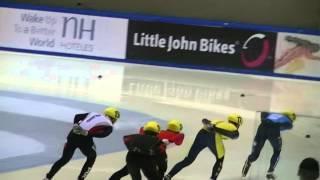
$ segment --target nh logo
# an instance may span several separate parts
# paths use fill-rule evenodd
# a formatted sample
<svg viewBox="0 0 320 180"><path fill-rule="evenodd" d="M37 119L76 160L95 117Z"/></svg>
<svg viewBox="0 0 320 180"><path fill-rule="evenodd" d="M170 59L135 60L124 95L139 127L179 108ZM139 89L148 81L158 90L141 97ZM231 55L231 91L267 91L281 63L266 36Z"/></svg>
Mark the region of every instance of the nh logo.
<svg viewBox="0 0 320 180"><path fill-rule="evenodd" d="M91 24L90 22L85 23L85 19L84 18L70 17L63 17L63 28L62 37L65 37L69 34L73 35L73 38L76 39L82 39L85 33L87 33L90 40L94 40L95 26L95 20L91 20Z"/></svg>

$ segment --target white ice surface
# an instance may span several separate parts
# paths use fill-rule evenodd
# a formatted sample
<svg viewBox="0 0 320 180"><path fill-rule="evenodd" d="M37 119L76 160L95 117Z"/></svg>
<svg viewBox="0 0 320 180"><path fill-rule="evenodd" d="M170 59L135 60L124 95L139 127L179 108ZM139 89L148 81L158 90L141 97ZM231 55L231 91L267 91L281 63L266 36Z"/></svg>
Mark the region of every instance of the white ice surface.
<svg viewBox="0 0 320 180"><path fill-rule="evenodd" d="M10 132L2 131L0 130L1 143L0 144L0 159L22 156L23 155L28 155L38 153L45 151L45 146L41 143L31 138L30 138L16 134Z"/></svg>

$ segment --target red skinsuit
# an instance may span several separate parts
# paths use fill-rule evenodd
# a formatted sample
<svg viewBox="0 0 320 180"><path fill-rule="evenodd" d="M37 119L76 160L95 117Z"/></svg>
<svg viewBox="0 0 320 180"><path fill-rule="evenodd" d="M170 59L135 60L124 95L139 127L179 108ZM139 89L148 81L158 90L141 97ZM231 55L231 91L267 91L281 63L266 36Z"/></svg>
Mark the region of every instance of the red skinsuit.
<svg viewBox="0 0 320 180"><path fill-rule="evenodd" d="M161 130L159 134L158 133L158 137L162 140L167 139L170 143L174 143L176 145L181 145L184 139L184 135L183 133L179 133L173 132L169 130ZM141 127L139 133L141 134L145 133L143 131L143 127Z"/></svg>

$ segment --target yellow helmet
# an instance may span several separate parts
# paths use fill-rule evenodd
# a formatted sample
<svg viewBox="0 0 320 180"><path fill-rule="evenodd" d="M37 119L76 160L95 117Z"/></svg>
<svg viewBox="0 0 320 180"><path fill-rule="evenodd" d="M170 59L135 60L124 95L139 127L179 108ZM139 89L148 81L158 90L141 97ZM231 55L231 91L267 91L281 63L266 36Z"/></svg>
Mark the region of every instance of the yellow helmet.
<svg viewBox="0 0 320 180"><path fill-rule="evenodd" d="M167 129L174 132L179 132L183 129L183 125L182 124L179 120L175 119L172 119L168 121L167 125Z"/></svg>
<svg viewBox="0 0 320 180"><path fill-rule="evenodd" d="M286 111L281 113L286 116L293 122L296 120L296 116L295 112L291 111Z"/></svg>
<svg viewBox="0 0 320 180"><path fill-rule="evenodd" d="M112 107L107 107L109 108L106 108L103 112L104 115L109 117L114 124L116 122L119 117L120 119L120 113L116 108Z"/></svg>
<svg viewBox="0 0 320 180"><path fill-rule="evenodd" d="M230 114L228 117L228 121L235 124L239 126L242 125L243 121L243 119L240 115L236 114Z"/></svg>
<svg viewBox="0 0 320 180"><path fill-rule="evenodd" d="M143 130L145 131L149 131L157 133L161 132L160 131L160 126L158 122L154 121L149 121L144 125Z"/></svg>

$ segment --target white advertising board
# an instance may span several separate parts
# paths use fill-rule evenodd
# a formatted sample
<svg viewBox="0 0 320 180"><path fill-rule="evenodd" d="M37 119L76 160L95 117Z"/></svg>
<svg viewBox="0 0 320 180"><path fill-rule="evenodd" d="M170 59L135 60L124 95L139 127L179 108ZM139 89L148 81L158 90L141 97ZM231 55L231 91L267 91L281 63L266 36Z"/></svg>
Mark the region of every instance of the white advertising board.
<svg viewBox="0 0 320 180"><path fill-rule="evenodd" d="M128 23L128 19L94 16L66 13L42 11L33 10L17 9L0 7L0 47L51 52L102 57L124 59L125 57Z"/></svg>

